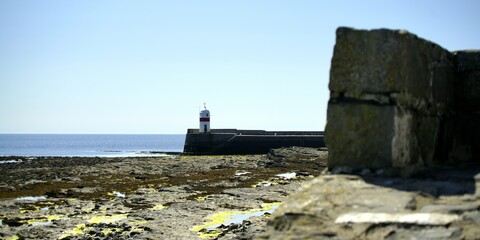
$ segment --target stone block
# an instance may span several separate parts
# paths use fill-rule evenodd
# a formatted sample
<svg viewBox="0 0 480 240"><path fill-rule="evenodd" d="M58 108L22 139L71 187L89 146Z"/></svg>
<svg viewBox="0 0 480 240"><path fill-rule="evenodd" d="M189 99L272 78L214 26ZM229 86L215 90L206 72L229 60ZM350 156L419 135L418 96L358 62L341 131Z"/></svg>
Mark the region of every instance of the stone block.
<svg viewBox="0 0 480 240"><path fill-rule="evenodd" d="M453 55L449 52L437 45L407 32L382 29L368 31L364 30L356 30L348 28L338 28L337 33L336 43L331 64L329 88L333 93L357 99L365 99L365 96L374 95L386 96L399 105L427 112L444 112L453 101L453 94L451 90L454 78Z"/></svg>
<svg viewBox="0 0 480 240"><path fill-rule="evenodd" d="M476 71L469 71L461 72L457 73L456 80L456 90L457 92L456 97L456 101L457 109L461 111L480 111L480 70Z"/></svg>
<svg viewBox="0 0 480 240"><path fill-rule="evenodd" d="M403 175L408 175L436 162L445 160L451 146L454 124L452 113L454 112L455 60L466 58L470 60L473 56L457 54L457 58L451 53L439 46L405 31L381 29L373 30L358 30L347 28L338 28L337 37L331 65L329 86L331 93L327 117L326 142L330 152L329 167L346 166L353 168L391 168Z"/></svg>
<svg viewBox="0 0 480 240"><path fill-rule="evenodd" d="M329 151L329 167L340 166L350 166L356 168L362 167L371 168L388 168L392 167L391 157L392 155L392 139L394 136L394 122L395 106L374 105L363 103L329 103L327 115L328 120L325 133L325 141Z"/></svg>
<svg viewBox="0 0 480 240"><path fill-rule="evenodd" d="M480 161L480 113L474 112L460 112L457 117L457 134L456 132L457 143L461 146L468 146L470 156L463 159L459 157L459 160L471 160L468 157L476 159Z"/></svg>
<svg viewBox="0 0 480 240"><path fill-rule="evenodd" d="M453 52L453 53L455 57L456 68L457 72L474 71L480 71L480 51L478 50L467 50L465 51L459 51Z"/></svg>
<svg viewBox="0 0 480 240"><path fill-rule="evenodd" d="M456 122L455 131L456 129L455 141L455 145L452 152L450 154L452 159L466 161L464 160L480 159L480 142L479 138L480 134L480 51L468 50L470 51L460 51L454 52L455 57L456 77L455 89L456 93L455 98Z"/></svg>
<svg viewBox="0 0 480 240"><path fill-rule="evenodd" d="M389 105L372 104L367 102L331 102L328 106L328 120L325 135L326 144L329 150L329 167L346 166L356 169L365 168L377 169L388 168L397 169L399 174L407 175L421 169L427 165L433 165L439 139L439 131L441 122L438 117L432 117L420 116L414 111L407 110L397 106Z"/></svg>

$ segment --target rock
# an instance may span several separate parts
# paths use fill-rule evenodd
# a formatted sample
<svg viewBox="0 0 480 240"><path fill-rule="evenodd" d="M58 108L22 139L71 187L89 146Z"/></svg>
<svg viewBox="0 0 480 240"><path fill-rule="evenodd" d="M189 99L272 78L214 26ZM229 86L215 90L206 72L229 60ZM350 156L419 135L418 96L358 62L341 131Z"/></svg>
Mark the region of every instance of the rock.
<svg viewBox="0 0 480 240"><path fill-rule="evenodd" d="M460 216L451 214L429 213L381 213L359 212L355 212L353 213L347 213L343 214L336 218L335 223L339 224L362 223L387 224L402 224L425 225L446 225L456 221L460 220Z"/></svg>
<svg viewBox="0 0 480 240"><path fill-rule="evenodd" d="M449 137L453 132L453 121L449 115L453 108L454 88L454 55L437 45L407 32L382 29L368 31L345 28L338 28L337 37L331 65L329 88L331 92L328 108L325 140L330 152L329 167L345 165L353 168L396 169L395 173L407 176L420 171L426 166L431 166L436 162L448 157L442 151L448 151L451 141Z"/></svg>
<svg viewBox="0 0 480 240"><path fill-rule="evenodd" d="M354 171L354 169L350 167L346 166L336 166L338 167L334 167L331 171L332 174L352 174Z"/></svg>
<svg viewBox="0 0 480 240"><path fill-rule="evenodd" d="M297 147L293 146L295 147L288 147L276 149L271 149L267 155L267 158L270 159L295 160L311 160L320 158L324 158L328 153L326 149L322 149L302 147Z"/></svg>
<svg viewBox="0 0 480 240"><path fill-rule="evenodd" d="M456 51L452 53L455 55L455 60L456 68L457 72L480 71L480 51L478 50L466 50L464 51Z"/></svg>
<svg viewBox="0 0 480 240"><path fill-rule="evenodd" d="M305 184L295 193L289 196L272 215L266 229L266 233L262 235L264 239L316 238L313 236L336 236L333 238L348 239L354 238L356 231L365 231L358 229L351 230L343 228L341 224L336 224L335 221L341 214L353 211L377 213L389 213L393 214L397 212L408 211L415 207L415 201L414 194L406 192L396 191L389 188L377 187L367 183L359 177L346 175L325 175L316 178Z"/></svg>
<svg viewBox="0 0 480 240"><path fill-rule="evenodd" d="M328 107L327 118L335 121L335 123L328 122L326 132L325 140L329 149L330 156L328 166L332 168L339 166L347 166L353 168L371 168L375 169L392 167L392 139L394 135L394 123L395 107L372 105L361 103L330 103Z"/></svg>
<svg viewBox="0 0 480 240"><path fill-rule="evenodd" d="M446 228L440 227L428 229L400 229L393 232L389 236L385 238L389 240L404 239L426 239L424 240L433 239L437 240L440 239L461 239L462 229L455 227Z"/></svg>
<svg viewBox="0 0 480 240"><path fill-rule="evenodd" d="M311 166L306 166L307 165L312 164L316 165L315 169L322 169L326 167L328 156L328 151L325 149L312 148L302 147L284 147L286 148L271 149L267 155L266 159L262 160L258 162L258 166L271 168L272 167L283 167L298 166L305 165L305 168L300 170L303 171L310 170Z"/></svg>
<svg viewBox="0 0 480 240"><path fill-rule="evenodd" d="M432 212L441 213L450 213L461 214L465 212L480 210L480 205L473 205L465 204L463 205L427 205L423 207L420 211L423 212L427 212L434 213Z"/></svg>
<svg viewBox="0 0 480 240"><path fill-rule="evenodd" d="M473 212L469 212L465 214L464 213L464 218L467 220L471 221L478 226L480 226L480 213L479 211L475 211Z"/></svg>
<svg viewBox="0 0 480 240"><path fill-rule="evenodd" d="M362 100L363 95L374 95L385 96L405 107L421 106L427 108L431 107L437 111L443 111L450 103L453 93L448 89L453 86L454 71L453 55L441 47L429 41L420 38L415 35L403 30L378 29L369 31L365 30L355 30L350 28L340 27L336 33L336 41L331 66L329 88L333 93L348 94L349 98ZM376 97L367 97L368 100ZM427 107L428 103L432 105Z"/></svg>
<svg viewBox="0 0 480 240"><path fill-rule="evenodd" d="M480 119L480 51L476 50L471 50L467 51L460 51L454 52L455 56L456 72L456 81L455 85L456 95L455 95L457 114L456 131L456 144L453 149L453 153L458 155L455 156L457 160L464 160L478 159L480 156L480 141L478 137L480 134L480 127L478 123ZM459 152L464 154L458 154Z"/></svg>
<svg viewBox="0 0 480 240"><path fill-rule="evenodd" d="M259 235L258 239L476 239L480 231L478 227L480 223L480 200L471 189L473 176L480 178L480 174L475 175L478 164L449 171L455 174L447 177L441 170L424 178L410 178L376 177L370 176L365 180L358 176L348 175L322 175L306 183L295 193L289 196L272 215L266 227L265 232ZM432 191L436 191L435 195L427 194Z"/></svg>
<svg viewBox="0 0 480 240"><path fill-rule="evenodd" d="M362 169L360 173L361 176L365 177L369 177L373 175L372 171L370 169L366 168L364 169Z"/></svg>

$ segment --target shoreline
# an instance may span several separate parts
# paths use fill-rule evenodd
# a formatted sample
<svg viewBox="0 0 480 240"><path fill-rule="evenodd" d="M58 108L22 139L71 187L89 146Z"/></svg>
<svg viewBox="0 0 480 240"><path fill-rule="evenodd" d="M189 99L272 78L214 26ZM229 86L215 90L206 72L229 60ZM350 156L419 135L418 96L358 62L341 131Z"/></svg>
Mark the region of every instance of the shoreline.
<svg viewBox="0 0 480 240"><path fill-rule="evenodd" d="M8 173L0 177L0 200L1 238L16 237L57 239L62 237L66 239L135 237L139 239L160 238L194 239L207 236L240 235L250 239L260 231L266 223L269 213L260 212L270 204L276 204L300 187L301 183L321 174L326 165L327 152L314 149L306 149L304 155L299 148L297 157L275 155L197 156L179 155L160 157L121 157L117 158L81 157L44 157L34 160L24 159L21 163L9 164L0 164L0 171ZM227 227L218 219L238 218L237 214L253 217ZM24 197L41 197L37 201Z"/></svg>
<svg viewBox="0 0 480 240"><path fill-rule="evenodd" d="M174 156L183 154L183 151L102 151L107 154L91 155L74 154L72 155L14 155L0 155L0 165L2 161L6 161L10 159L28 159L30 160L42 158L125 158L148 157L155 157ZM115 154L117 153L123 153L121 154Z"/></svg>

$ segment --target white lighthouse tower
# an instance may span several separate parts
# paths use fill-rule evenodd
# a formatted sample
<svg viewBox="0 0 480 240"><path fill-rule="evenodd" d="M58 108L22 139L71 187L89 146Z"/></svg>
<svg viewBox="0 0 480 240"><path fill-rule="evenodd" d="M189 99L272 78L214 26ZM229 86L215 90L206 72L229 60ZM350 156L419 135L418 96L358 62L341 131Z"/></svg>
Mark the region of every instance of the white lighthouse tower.
<svg viewBox="0 0 480 240"><path fill-rule="evenodd" d="M200 121L199 132L202 133L209 133L210 131L210 114L209 110L206 109L206 105L204 102L204 110L201 110L200 113Z"/></svg>

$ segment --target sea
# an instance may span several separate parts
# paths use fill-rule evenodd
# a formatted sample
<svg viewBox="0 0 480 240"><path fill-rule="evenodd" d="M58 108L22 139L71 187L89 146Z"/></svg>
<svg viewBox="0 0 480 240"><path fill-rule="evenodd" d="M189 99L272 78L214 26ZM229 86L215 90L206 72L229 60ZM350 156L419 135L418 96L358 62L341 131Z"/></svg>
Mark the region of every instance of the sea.
<svg viewBox="0 0 480 240"><path fill-rule="evenodd" d="M178 153L182 152L185 139L185 134L0 134L0 156L14 156L37 157L50 156L73 157L124 157L155 156Z"/></svg>

